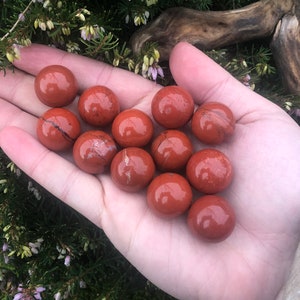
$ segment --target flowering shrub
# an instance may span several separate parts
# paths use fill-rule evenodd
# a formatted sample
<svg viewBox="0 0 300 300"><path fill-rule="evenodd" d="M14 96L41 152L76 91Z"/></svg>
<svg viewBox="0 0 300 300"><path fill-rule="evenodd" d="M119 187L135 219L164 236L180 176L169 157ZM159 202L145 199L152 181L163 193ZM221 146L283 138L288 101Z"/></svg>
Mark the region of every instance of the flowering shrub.
<svg viewBox="0 0 300 300"><path fill-rule="evenodd" d="M103 15L96 11L92 11L83 6L79 7L72 6L66 1L57 1L51 0L40 1L32 0L26 5L22 2L19 7L20 10L15 19L9 24L5 24L7 28L5 34L1 37L0 56L0 68L4 69L16 59L20 58L20 47L29 45L33 42L43 42L65 50L69 52L77 53L103 60L111 56L115 66L123 67L126 66L129 70L133 70L137 73L142 70L138 67L141 63L144 55L151 57L152 53L159 53L152 44L143 55L134 56L126 45L122 51L126 53L126 58L121 56L119 45L120 40L117 34L120 30L121 24L115 23L116 27L111 26L110 12ZM145 24L150 17L150 11L139 8L138 12L135 5L130 13L133 18L132 26L136 27ZM163 71L158 65L158 60L159 56L156 54L155 61L155 65L149 65L150 71L145 73L143 68L143 76L152 80L156 80L158 76L163 77ZM0 6L5 16L15 10L15 6L11 6L10 2L2 1ZM149 7L157 3L157 1L141 1L144 7ZM128 13L123 20L128 24L131 21ZM103 9L107 9L103 3ZM5 56L7 61L3 60Z"/></svg>

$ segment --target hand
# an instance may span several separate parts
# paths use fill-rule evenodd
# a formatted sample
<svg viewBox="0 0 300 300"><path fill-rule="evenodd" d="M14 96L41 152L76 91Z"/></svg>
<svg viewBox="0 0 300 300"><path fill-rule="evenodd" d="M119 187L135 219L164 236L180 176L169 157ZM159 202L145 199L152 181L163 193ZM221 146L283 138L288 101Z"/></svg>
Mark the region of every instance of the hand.
<svg viewBox="0 0 300 300"><path fill-rule="evenodd" d="M286 280L299 241L300 221L299 181L300 175L299 155L300 151L300 130L297 124L279 107L245 87L197 49L186 43L179 43L173 51L170 60L171 71L177 83L188 90L198 104L207 101L218 101L227 104L233 111L237 121L235 134L232 140L218 147L232 159L235 175L232 185L223 194L234 207L237 218L236 228L228 239L220 243L209 243L198 240L188 231L184 217L170 221L156 217L146 206L145 193L129 194L118 190L110 180L109 174L93 176L80 171L67 156L61 156L46 149L36 140L35 127L37 119L47 108L37 100L33 88L34 75L43 67L50 64L62 64L70 68L78 79L81 90L96 84L106 85L115 91L121 102L122 109L133 107L149 112L151 99L160 86L137 75L77 55L69 54L46 46L34 45L21 51L21 60L15 62L17 70L0 77L0 146L17 165L49 191L103 229L116 248L143 274L159 287L174 296L183 299L233 299L275 299ZM197 150L201 145L195 141L194 145Z"/></svg>

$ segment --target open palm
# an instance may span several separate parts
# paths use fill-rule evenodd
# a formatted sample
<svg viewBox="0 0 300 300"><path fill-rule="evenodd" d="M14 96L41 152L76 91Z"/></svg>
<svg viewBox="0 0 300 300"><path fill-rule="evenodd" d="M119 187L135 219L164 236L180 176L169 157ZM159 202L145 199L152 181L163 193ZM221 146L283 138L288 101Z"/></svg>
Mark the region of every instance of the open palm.
<svg viewBox="0 0 300 300"><path fill-rule="evenodd" d="M229 238L219 243L209 243L198 240L188 231L184 217L170 221L158 218L147 208L144 191L138 194L128 194L115 187L108 174L93 176L80 171L72 162L70 155L59 155L44 148L36 139L35 130L36 120L47 108L37 100L33 88L34 75L43 67L50 64L62 64L71 69L79 81L81 90L96 84L106 85L116 93L120 100L122 109L135 107L149 113L151 100L160 86L131 73L76 55L66 53L46 46L36 45L22 49L20 61L16 61L16 65L20 70L0 78L0 146L14 162L30 176L63 201L78 211L104 230L117 249L151 281L170 294L181 299L231 299L275 299L285 281L291 266L299 240L300 226L300 165L298 157L300 152L300 130L297 124L283 111L275 105L242 85L202 53L187 43L180 43L173 50L170 61L171 71L177 83L188 90L198 104L207 101L218 101L227 104L233 111L237 121L234 137L228 142L219 147L231 159L234 169L234 179L232 185L223 194L234 207L237 218L236 228ZM195 150L204 146L194 142Z"/></svg>

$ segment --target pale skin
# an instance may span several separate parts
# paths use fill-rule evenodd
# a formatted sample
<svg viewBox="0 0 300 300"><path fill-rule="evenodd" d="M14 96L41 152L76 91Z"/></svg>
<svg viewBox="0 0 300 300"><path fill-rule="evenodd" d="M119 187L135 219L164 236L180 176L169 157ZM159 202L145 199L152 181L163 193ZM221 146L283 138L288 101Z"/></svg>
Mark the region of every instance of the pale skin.
<svg viewBox="0 0 300 300"><path fill-rule="evenodd" d="M197 105L210 100L223 102L231 108L237 121L234 136L227 142L217 147L231 159L234 170L234 179L231 186L221 194L228 199L236 213L237 224L230 237L221 243L209 243L198 239L188 231L185 217L168 220L161 219L148 210L144 193L130 194L121 191L111 182L109 174L94 176L80 171L72 162L70 155L62 155L49 151L36 140L35 128L37 119L47 108L37 100L33 88L34 75L43 67L50 64L61 64L70 68L78 79L81 91L95 84L105 85L114 90L120 100L122 109L134 107L150 112L151 99L160 86L137 75L76 55L70 54L45 46L37 45L21 50L21 60L14 61L17 69L14 74L8 71L6 76L0 76L0 147L20 168L54 195L89 219L103 230L114 245L135 267L151 281L166 292L180 299L231 300L267 300L280 299L279 293L287 279L299 240L300 226L300 165L299 161L300 145L300 130L298 125L279 107L245 87L201 52L187 43L180 43L173 50L170 60L170 67L175 80L192 94ZM194 140L195 150L204 146Z"/></svg>

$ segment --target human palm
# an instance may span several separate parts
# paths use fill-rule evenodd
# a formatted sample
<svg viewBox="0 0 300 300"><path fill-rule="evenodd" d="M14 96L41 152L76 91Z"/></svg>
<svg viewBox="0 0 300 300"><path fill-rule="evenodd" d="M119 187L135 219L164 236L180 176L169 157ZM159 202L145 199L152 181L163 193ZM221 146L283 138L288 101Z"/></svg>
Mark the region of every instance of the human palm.
<svg viewBox="0 0 300 300"><path fill-rule="evenodd" d="M37 45L21 50L22 59L16 62L16 66L28 73L17 70L0 79L0 146L14 162L30 176L56 196L102 228L118 250L150 280L168 293L181 299L231 299L275 299L286 279L299 241L300 209L299 189L300 167L298 157L300 150L300 128L284 111L238 82L201 52L186 43L180 43L174 49L170 59L171 71L177 83L188 90L198 104L207 101L219 101L229 105L237 120L235 133L232 139L218 148L225 152L231 160L234 168L234 181L223 194L233 206L237 219L236 228L228 239L219 243L207 243L196 238L188 231L184 216L170 221L156 217L146 206L145 192L129 194L116 188L107 174L95 176L80 171L73 163L69 154L59 155L46 149L36 141L35 127L37 116L41 115L47 108L37 100L33 88L34 75L43 67L50 64L63 64L71 69L79 81L81 90L96 84L106 85L116 93L120 100L122 109L136 107L149 113L151 100L160 86L131 73L76 55L70 54L48 47ZM195 150L204 146L194 140Z"/></svg>

